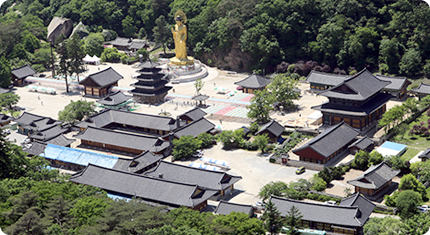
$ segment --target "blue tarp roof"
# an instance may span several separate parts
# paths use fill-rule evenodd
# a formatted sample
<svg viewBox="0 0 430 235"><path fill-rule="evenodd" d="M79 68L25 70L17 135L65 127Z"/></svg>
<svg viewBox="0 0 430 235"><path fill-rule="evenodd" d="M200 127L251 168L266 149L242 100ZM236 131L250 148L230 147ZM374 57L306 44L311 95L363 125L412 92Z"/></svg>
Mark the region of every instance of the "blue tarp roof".
<svg viewBox="0 0 430 235"><path fill-rule="evenodd" d="M383 143L380 147L381 147L394 150L399 151L401 151L408 147L407 146L402 144L395 143L393 142L387 141Z"/></svg>
<svg viewBox="0 0 430 235"><path fill-rule="evenodd" d="M65 147L55 145L51 144L47 144L44 153L39 155L48 159L56 160L75 164L79 165L86 166L90 163L96 165L108 168L112 168L118 162L118 157L102 154L87 151Z"/></svg>

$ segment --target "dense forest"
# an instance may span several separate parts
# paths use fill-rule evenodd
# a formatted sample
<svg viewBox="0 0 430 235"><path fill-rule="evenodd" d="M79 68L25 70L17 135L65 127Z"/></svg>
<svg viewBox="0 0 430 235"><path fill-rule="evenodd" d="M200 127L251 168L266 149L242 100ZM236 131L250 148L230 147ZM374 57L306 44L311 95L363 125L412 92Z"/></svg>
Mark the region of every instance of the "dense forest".
<svg viewBox="0 0 430 235"><path fill-rule="evenodd" d="M305 76L312 69L328 72L346 73L366 67L371 70L393 75L420 76L430 74L430 9L425 2L417 0L229 0L130 0L126 1L112 0L7 0L0 9L0 36L1 46L0 53L11 59L17 56L18 50L12 51L19 41L31 53L33 48L27 43L30 34L42 40L46 38L46 28L53 16L62 16L72 19L75 25L80 22L87 26L89 32L97 33L105 29L114 31L120 36L153 39L155 20L163 15L169 25L174 25L173 15L180 8L187 14L189 34L187 45L189 53L209 65L227 69L252 71L257 70L284 72L290 71Z"/></svg>

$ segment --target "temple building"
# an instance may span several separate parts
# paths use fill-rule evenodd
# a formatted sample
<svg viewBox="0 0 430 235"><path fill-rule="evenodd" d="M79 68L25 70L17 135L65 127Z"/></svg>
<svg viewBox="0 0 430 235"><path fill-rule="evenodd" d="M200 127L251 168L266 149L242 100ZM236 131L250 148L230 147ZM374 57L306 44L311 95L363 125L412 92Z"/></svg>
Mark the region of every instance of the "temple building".
<svg viewBox="0 0 430 235"><path fill-rule="evenodd" d="M400 172L400 170L394 170L388 165L384 162L377 165L370 166L366 171L356 178L346 182L354 187L356 193L366 194L370 196L374 196L381 192L386 188L390 186L393 178L397 176Z"/></svg>
<svg viewBox="0 0 430 235"><path fill-rule="evenodd" d="M411 89L411 93L416 95L419 99L420 100L425 97L429 95L430 95L430 86L429 84L425 84L421 82L419 86L416 88Z"/></svg>
<svg viewBox="0 0 430 235"><path fill-rule="evenodd" d="M383 89L390 84L390 82L379 79L369 72L368 70L364 69L355 75L346 79L339 84L319 94L328 98L329 101L320 105L311 107L312 109L319 110L323 115L323 125L334 125L343 121L344 122L352 127L361 131L365 131L365 128L377 123L378 121L386 111L386 104L393 96L390 94L381 92Z"/></svg>
<svg viewBox="0 0 430 235"><path fill-rule="evenodd" d="M98 99L100 100L95 101L100 104L102 108L117 109L127 109L127 105L133 102L132 97L132 96L125 95L123 92L119 91L112 93L105 97Z"/></svg>
<svg viewBox="0 0 430 235"><path fill-rule="evenodd" d="M243 88L243 93L248 93L252 94L257 90L263 90L271 81L270 79L256 74L252 74L252 75L240 81L233 83L240 86Z"/></svg>
<svg viewBox="0 0 430 235"><path fill-rule="evenodd" d="M18 86L24 83L25 78L26 78L29 76L33 76L37 73L32 67L27 64L25 65L11 70L11 74L12 78L11 80L13 84L13 85Z"/></svg>
<svg viewBox="0 0 430 235"><path fill-rule="evenodd" d="M114 86L118 86L118 81L124 77L117 72L111 67L108 68L89 75L83 80L78 83L84 86L85 95L100 97L108 96L110 89Z"/></svg>
<svg viewBox="0 0 430 235"><path fill-rule="evenodd" d="M152 60L148 60L139 66L138 75L133 77L139 81L136 83L130 85L136 88L129 92L133 95L135 102L142 103L156 104L164 101L164 99L168 92L172 87L165 85L169 82L166 79L168 75L160 72L163 69L156 67L160 64L150 61Z"/></svg>

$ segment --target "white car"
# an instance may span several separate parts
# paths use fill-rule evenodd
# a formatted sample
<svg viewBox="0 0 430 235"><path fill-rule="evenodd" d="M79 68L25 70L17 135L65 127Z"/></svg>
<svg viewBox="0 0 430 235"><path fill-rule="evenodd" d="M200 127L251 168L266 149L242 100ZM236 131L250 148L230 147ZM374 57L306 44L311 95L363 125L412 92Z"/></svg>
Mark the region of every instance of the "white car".
<svg viewBox="0 0 430 235"><path fill-rule="evenodd" d="M333 201L329 200L331 201L327 201L322 204L331 205L336 205L336 203L337 202Z"/></svg>
<svg viewBox="0 0 430 235"><path fill-rule="evenodd" d="M31 143L30 138L26 137L28 138L25 138L25 139L21 141L21 145L25 145L30 143L30 141Z"/></svg>
<svg viewBox="0 0 430 235"><path fill-rule="evenodd" d="M420 213L425 213L430 211L430 206L428 205L423 205L418 208Z"/></svg>

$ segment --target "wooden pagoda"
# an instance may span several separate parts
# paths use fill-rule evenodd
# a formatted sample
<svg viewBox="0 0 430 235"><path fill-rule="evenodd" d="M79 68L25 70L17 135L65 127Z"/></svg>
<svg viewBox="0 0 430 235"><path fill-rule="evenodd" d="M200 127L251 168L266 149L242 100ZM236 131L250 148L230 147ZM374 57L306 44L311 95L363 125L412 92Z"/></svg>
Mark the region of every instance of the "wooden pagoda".
<svg viewBox="0 0 430 235"><path fill-rule="evenodd" d="M148 59L147 61L141 64L136 72L139 73L133 77L139 81L136 83L130 85L136 88L130 91L130 93L133 94L134 100L139 103L156 104L164 101L164 98L172 87L165 85L169 82L165 79L167 78L167 74L161 73L161 68L156 67L160 65Z"/></svg>

